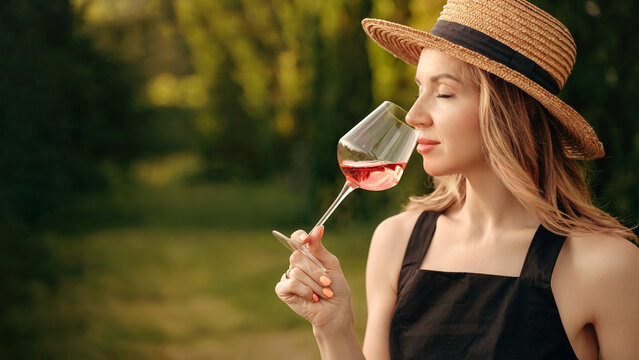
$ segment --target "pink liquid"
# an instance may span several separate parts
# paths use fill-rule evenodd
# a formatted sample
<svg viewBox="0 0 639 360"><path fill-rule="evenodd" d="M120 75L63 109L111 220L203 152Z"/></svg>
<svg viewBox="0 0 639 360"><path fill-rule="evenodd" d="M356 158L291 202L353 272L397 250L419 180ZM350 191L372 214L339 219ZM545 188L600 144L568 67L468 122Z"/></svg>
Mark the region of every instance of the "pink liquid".
<svg viewBox="0 0 639 360"><path fill-rule="evenodd" d="M376 191L389 189L398 183L405 169L406 163L396 163L380 161L345 161L340 162L340 167L347 180L355 184L359 187L368 190Z"/></svg>

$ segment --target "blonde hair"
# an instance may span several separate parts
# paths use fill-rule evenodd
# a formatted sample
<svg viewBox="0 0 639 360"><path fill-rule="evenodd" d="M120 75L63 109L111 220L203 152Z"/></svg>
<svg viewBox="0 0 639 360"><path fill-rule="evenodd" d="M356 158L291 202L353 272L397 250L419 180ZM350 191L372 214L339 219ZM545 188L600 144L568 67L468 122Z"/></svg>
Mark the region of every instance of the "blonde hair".
<svg viewBox="0 0 639 360"><path fill-rule="evenodd" d="M614 218L592 204L590 192L585 180L585 172L577 161L567 157L563 150L562 141L566 141L562 126L539 102L515 86L472 65L466 64L461 78L478 88L480 98L479 113L482 142L486 158L496 175L519 202L535 213L543 226L559 235L603 233L620 236L637 242L637 235ZM433 178L434 189L430 194L410 198L406 210L415 209L441 211L465 201L466 180L461 174Z"/></svg>

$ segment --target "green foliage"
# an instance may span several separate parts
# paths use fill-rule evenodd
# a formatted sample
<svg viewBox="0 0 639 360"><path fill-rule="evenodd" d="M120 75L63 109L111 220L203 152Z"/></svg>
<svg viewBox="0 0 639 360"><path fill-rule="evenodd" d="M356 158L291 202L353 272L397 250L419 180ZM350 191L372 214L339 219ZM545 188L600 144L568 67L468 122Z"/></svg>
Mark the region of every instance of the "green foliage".
<svg viewBox="0 0 639 360"><path fill-rule="evenodd" d="M28 301L35 282L53 284L64 268L54 263L38 229L42 217L65 203L74 201L80 194L104 188L106 183L103 168L104 163L123 164L142 153L146 143L144 132L147 114L135 105L135 80L124 66L95 50L90 40L76 33L76 20L68 1L10 1L0 4L0 47L4 50L0 62L0 206L0 310ZM0 314L0 335L4 356L17 346L30 347L10 336L12 330L18 331L18 338L29 341L29 330L7 329L3 310Z"/></svg>
<svg viewBox="0 0 639 360"><path fill-rule="evenodd" d="M8 1L2 4L0 26L0 47L8 50L0 59L0 68L3 74L0 80L0 153L0 194L3 218L9 216L33 225L42 214L69 200L72 195L94 189L104 184L99 165L105 162L123 163L139 154L144 147L145 114L134 104L135 97L134 80L123 66L105 57L93 48L90 41L74 33L74 19L68 2Z"/></svg>
<svg viewBox="0 0 639 360"><path fill-rule="evenodd" d="M407 106L414 93L413 70L379 49L373 50L360 25L361 19L369 15L433 23L441 4L423 6L417 0L405 1L396 7L389 1L381 2L331 0L320 4L296 0L262 1L223 1L215 2L188 0L178 2L149 0L143 10L127 3L96 0L79 2L88 21L85 31L98 39L102 47L111 53L138 64L146 79L147 101L163 111L184 112L181 121L190 125L195 132L196 148L205 159L205 177L216 181L237 179L258 181L284 175L315 201L308 218L315 217L330 202L341 185L336 183L341 177L336 161L335 149L339 138L377 104L389 98ZM343 212L366 217L379 215L392 194L383 193L363 200L354 199L351 204L365 210ZM205 95L188 90L193 83L206 91Z"/></svg>

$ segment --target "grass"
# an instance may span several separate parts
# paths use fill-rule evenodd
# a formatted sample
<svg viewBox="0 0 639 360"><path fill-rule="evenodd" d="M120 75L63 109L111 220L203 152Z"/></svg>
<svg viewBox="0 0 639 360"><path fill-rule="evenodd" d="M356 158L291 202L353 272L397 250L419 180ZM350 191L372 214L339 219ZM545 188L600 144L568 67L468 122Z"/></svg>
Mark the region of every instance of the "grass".
<svg viewBox="0 0 639 360"><path fill-rule="evenodd" d="M291 224L300 219L300 209L306 205L303 199L278 184L247 185L229 184L209 184L193 186L146 187L126 190L111 197L109 202L100 197L88 198L80 205L85 221L98 219L105 213L100 204L111 203L109 212L121 212L129 221L109 222L97 221L95 226L84 226L82 231L46 234L45 238L57 262L76 265L82 271L62 278L56 289L34 286L35 303L13 310L12 315L18 324L39 329L32 351L37 358L66 359L319 359L318 351L309 325L276 297L273 288L288 264L288 251L270 235L274 223L293 229ZM327 227L324 244L340 257L352 289L356 326L361 338L365 322L364 269L368 243L375 225L352 224L335 228Z"/></svg>

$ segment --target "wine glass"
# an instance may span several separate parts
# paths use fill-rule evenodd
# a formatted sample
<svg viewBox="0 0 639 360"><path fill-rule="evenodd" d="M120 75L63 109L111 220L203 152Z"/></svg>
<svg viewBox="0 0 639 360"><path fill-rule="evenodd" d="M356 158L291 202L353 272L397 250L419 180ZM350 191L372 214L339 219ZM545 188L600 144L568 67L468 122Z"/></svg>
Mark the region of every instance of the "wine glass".
<svg viewBox="0 0 639 360"><path fill-rule="evenodd" d="M337 156L340 168L347 179L341 191L329 208L313 228L323 225L336 208L349 193L358 188L375 191L386 190L396 185L399 181L414 148L415 148L418 135L416 131L405 122L406 111L392 102L385 101L340 139L337 148ZM308 251L308 244L300 245L286 236L277 231L273 230L273 235L292 251L299 250L307 256L325 272L326 268Z"/></svg>

